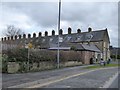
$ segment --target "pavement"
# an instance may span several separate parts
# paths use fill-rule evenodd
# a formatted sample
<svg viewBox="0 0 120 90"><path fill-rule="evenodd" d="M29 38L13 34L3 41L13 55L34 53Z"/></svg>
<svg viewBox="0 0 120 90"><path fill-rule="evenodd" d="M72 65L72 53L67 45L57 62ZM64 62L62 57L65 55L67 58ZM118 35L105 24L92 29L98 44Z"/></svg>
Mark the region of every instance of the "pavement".
<svg viewBox="0 0 120 90"><path fill-rule="evenodd" d="M96 88L103 87L106 81L107 81L112 77L118 72L118 68L108 68L92 70L83 68L88 66L76 66L78 67L73 67L65 68L57 70L58 69L54 70L46 71L30 73L20 74L3 74L2 77L2 88ZM115 86L114 86L114 87L118 88Z"/></svg>

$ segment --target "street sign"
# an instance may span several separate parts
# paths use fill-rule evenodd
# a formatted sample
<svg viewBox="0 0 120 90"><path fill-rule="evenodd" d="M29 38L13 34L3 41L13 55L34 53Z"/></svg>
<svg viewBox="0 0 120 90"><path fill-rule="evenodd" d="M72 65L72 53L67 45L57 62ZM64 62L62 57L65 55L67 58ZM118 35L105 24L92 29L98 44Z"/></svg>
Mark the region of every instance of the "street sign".
<svg viewBox="0 0 120 90"><path fill-rule="evenodd" d="M33 47L32 43L29 43L28 45L28 49L29 47L30 49Z"/></svg>

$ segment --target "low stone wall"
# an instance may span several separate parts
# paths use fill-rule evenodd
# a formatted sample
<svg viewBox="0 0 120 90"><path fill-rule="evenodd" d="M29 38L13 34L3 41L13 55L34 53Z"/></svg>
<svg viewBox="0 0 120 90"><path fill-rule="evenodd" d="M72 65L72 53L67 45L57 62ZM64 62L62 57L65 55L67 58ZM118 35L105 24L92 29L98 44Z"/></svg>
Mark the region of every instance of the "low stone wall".
<svg viewBox="0 0 120 90"><path fill-rule="evenodd" d="M8 73L13 73L18 72L19 68L20 68L19 63L15 62L8 62Z"/></svg>
<svg viewBox="0 0 120 90"><path fill-rule="evenodd" d="M56 63L46 62L40 62L39 65L39 67L37 67L38 63L29 64L31 65L29 66L33 65L32 66L30 69L30 71L38 71L51 69L56 68L57 64L58 63L54 64ZM8 62L8 73L18 73L20 68L19 62ZM70 62L60 63L61 68L62 67L66 67L71 66L83 65L82 64L81 62L73 61L68 61ZM26 70L28 69L27 65L25 66Z"/></svg>
<svg viewBox="0 0 120 90"><path fill-rule="evenodd" d="M68 61L70 62L66 62L65 65L66 66L73 66L82 65L82 62L72 61Z"/></svg>

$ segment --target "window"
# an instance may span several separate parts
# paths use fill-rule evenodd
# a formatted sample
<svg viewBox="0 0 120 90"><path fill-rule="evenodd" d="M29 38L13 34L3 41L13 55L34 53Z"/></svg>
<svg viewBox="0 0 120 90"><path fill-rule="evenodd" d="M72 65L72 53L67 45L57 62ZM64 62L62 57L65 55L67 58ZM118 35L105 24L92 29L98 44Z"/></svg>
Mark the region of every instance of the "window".
<svg viewBox="0 0 120 90"><path fill-rule="evenodd" d="M69 40L73 37L68 36L67 39L67 41L71 41Z"/></svg>
<svg viewBox="0 0 120 90"><path fill-rule="evenodd" d="M50 42L54 41L53 40L53 38L50 38Z"/></svg>
<svg viewBox="0 0 120 90"><path fill-rule="evenodd" d="M89 41L92 39L93 35L92 34L88 34L87 36L86 34L86 40Z"/></svg>
<svg viewBox="0 0 120 90"><path fill-rule="evenodd" d="M77 41L80 41L81 37L82 36L78 36L77 39Z"/></svg>

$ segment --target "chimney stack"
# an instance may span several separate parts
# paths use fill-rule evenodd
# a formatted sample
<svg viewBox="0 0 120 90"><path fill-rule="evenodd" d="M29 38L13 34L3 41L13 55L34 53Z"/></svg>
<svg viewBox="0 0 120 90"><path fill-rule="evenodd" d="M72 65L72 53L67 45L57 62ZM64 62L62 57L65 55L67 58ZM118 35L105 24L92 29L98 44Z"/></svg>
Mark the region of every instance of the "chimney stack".
<svg viewBox="0 0 120 90"><path fill-rule="evenodd" d="M90 26L88 29L88 32L91 32L92 30L92 28Z"/></svg>
<svg viewBox="0 0 120 90"><path fill-rule="evenodd" d="M13 40L13 36L11 36L11 40Z"/></svg>
<svg viewBox="0 0 120 90"><path fill-rule="evenodd" d="M107 30L107 29L108 28L104 29Z"/></svg>
<svg viewBox="0 0 120 90"><path fill-rule="evenodd" d="M39 31L39 37L43 36L42 35L41 31L40 33Z"/></svg>
<svg viewBox="0 0 120 90"><path fill-rule="evenodd" d="M48 36L48 32L46 30L45 32L45 36Z"/></svg>
<svg viewBox="0 0 120 90"><path fill-rule="evenodd" d="M63 31L61 28L59 31L59 35L62 35Z"/></svg>
<svg viewBox="0 0 120 90"><path fill-rule="evenodd" d="M23 34L23 38L26 38L26 34Z"/></svg>
<svg viewBox="0 0 120 90"><path fill-rule="evenodd" d="M3 42L3 37L2 40Z"/></svg>
<svg viewBox="0 0 120 90"><path fill-rule="evenodd" d="M21 39L21 35L19 35L19 39Z"/></svg>
<svg viewBox="0 0 120 90"><path fill-rule="evenodd" d="M68 34L71 34L72 29L69 27L68 30Z"/></svg>
<svg viewBox="0 0 120 90"><path fill-rule="evenodd" d="M8 40L10 40L10 37L8 37Z"/></svg>
<svg viewBox="0 0 120 90"><path fill-rule="evenodd" d="M33 33L33 38L37 37L36 36L36 33Z"/></svg>
<svg viewBox="0 0 120 90"><path fill-rule="evenodd" d="M28 34L28 38L31 38L31 34Z"/></svg>
<svg viewBox="0 0 120 90"><path fill-rule="evenodd" d="M79 29L77 29L77 33L81 33L81 30Z"/></svg>
<svg viewBox="0 0 120 90"><path fill-rule="evenodd" d="M52 36L54 36L55 35L55 31L53 29L52 31Z"/></svg>
<svg viewBox="0 0 120 90"><path fill-rule="evenodd" d="M15 35L15 41L17 39L17 35Z"/></svg>
<svg viewBox="0 0 120 90"><path fill-rule="evenodd" d="M4 41L6 41L6 37L4 37Z"/></svg>

